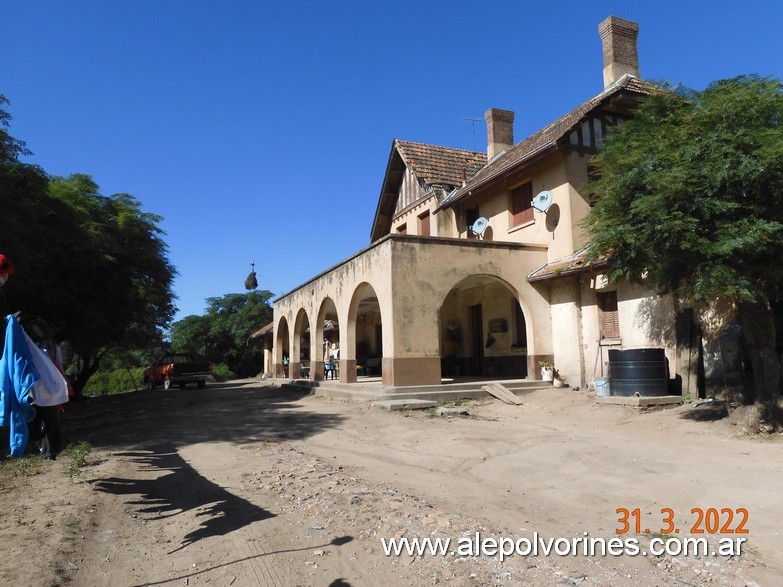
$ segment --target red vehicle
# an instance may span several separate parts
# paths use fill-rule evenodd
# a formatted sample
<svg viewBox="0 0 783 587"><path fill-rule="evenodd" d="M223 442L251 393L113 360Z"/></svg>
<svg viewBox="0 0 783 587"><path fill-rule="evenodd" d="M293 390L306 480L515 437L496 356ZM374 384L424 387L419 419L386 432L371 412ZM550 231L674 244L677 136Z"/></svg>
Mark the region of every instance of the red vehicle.
<svg viewBox="0 0 783 587"><path fill-rule="evenodd" d="M182 353L169 353L158 358L144 373L144 382L148 389L152 390L155 386L163 384L164 389L170 389L171 385L176 384L182 389L189 383L196 383L199 389L203 389L206 384L206 379L211 373L212 368L211 363L206 362L200 363L194 361L192 354Z"/></svg>

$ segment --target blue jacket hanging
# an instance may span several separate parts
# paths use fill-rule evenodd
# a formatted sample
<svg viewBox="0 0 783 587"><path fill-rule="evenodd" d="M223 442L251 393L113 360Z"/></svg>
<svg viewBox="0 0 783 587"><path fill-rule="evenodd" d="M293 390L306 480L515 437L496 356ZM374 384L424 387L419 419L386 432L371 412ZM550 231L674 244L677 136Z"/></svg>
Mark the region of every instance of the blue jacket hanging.
<svg viewBox="0 0 783 587"><path fill-rule="evenodd" d="M5 344L3 354L0 360L0 425L9 427L9 443L12 456L22 456L28 441L28 431L27 422L33 420L35 416L30 389L40 379L40 375L33 362L32 355L22 327L13 315L8 315L6 319Z"/></svg>

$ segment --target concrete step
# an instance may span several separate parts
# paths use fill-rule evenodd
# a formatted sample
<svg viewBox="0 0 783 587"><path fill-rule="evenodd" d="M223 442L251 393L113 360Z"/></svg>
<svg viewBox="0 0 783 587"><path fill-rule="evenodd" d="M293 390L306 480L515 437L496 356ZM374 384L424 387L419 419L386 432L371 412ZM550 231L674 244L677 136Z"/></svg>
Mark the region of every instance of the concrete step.
<svg viewBox="0 0 783 587"><path fill-rule="evenodd" d="M318 395L355 401L405 400L449 401L459 399L472 399L494 397L483 387L489 384L499 383L516 396L551 387L550 383L540 381L520 380L450 382L439 385L411 386L394 387L382 385L378 382L364 383L344 383L336 381L316 381L304 379L292 380L282 379L278 380L281 387L299 391L306 391Z"/></svg>

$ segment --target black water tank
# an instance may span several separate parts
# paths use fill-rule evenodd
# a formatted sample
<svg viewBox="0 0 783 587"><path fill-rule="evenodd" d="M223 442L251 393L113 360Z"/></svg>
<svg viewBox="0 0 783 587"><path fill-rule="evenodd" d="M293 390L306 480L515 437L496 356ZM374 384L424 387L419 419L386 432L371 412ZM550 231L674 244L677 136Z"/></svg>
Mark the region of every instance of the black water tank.
<svg viewBox="0 0 783 587"><path fill-rule="evenodd" d="M644 348L624 350L610 349L608 353L609 359L609 373L611 381L611 396L633 396L638 395L644 397L663 396L668 395L668 378L666 358L663 348Z"/></svg>

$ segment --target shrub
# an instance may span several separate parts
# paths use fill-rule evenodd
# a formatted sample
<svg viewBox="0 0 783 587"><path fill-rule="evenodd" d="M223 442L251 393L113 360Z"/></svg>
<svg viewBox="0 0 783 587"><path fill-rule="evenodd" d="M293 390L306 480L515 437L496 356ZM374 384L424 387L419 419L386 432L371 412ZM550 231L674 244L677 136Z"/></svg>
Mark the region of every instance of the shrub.
<svg viewBox="0 0 783 587"><path fill-rule="evenodd" d="M67 447L64 452L69 458L68 474L71 478L80 475L82 466L83 468L87 463L87 457L91 451L91 445L85 441L81 441Z"/></svg>
<svg viewBox="0 0 783 587"><path fill-rule="evenodd" d="M131 390L143 388L143 368L138 367L130 369L130 373L125 369L95 373L89 380L85 386L83 393L87 396L107 395L120 393Z"/></svg>
<svg viewBox="0 0 783 587"><path fill-rule="evenodd" d="M236 376L225 363L218 363L213 365L212 370L212 378L218 382L225 381L236 378Z"/></svg>

